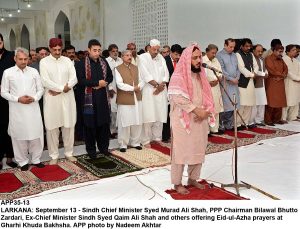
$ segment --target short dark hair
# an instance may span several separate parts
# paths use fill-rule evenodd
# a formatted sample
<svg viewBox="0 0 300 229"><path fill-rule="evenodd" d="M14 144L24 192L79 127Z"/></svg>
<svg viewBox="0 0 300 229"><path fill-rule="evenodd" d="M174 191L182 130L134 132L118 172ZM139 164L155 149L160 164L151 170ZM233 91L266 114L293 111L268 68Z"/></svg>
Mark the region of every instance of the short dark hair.
<svg viewBox="0 0 300 229"><path fill-rule="evenodd" d="M69 45L65 47L66 52L68 50L74 49L75 51L75 47L71 45Z"/></svg>
<svg viewBox="0 0 300 229"><path fill-rule="evenodd" d="M207 48L206 47L206 52L210 52L208 51L215 49L218 51L218 47L217 46L213 44L209 44Z"/></svg>
<svg viewBox="0 0 300 229"><path fill-rule="evenodd" d="M286 53L290 52L291 49L295 47L297 48L298 47L294 44L290 44L286 46L285 51Z"/></svg>
<svg viewBox="0 0 300 229"><path fill-rule="evenodd" d="M93 46L100 46L101 48L101 46L100 42L96 39L91 39L88 43L88 48L91 48Z"/></svg>
<svg viewBox="0 0 300 229"><path fill-rule="evenodd" d="M179 54L183 53L182 52L182 47L178 44L173 44L171 47L171 52L175 52Z"/></svg>
<svg viewBox="0 0 300 229"><path fill-rule="evenodd" d="M282 45L281 40L279 39L274 39L272 40L270 46L271 44L271 48L273 48L277 45Z"/></svg>
<svg viewBox="0 0 300 229"><path fill-rule="evenodd" d="M106 50L103 50L102 53L102 57L106 58L109 57L109 52L106 48Z"/></svg>
<svg viewBox="0 0 300 229"><path fill-rule="evenodd" d="M252 41L248 38L243 38L241 41L240 45L243 46L247 45L245 44L247 43L252 45Z"/></svg>
<svg viewBox="0 0 300 229"><path fill-rule="evenodd" d="M108 47L108 51L112 51L114 49L118 49L118 46L115 44L110 44Z"/></svg>
<svg viewBox="0 0 300 229"><path fill-rule="evenodd" d="M49 49L46 47L37 47L36 49L36 53L39 53L39 51L43 50L47 50L45 51L49 52Z"/></svg>
<svg viewBox="0 0 300 229"><path fill-rule="evenodd" d="M3 42L3 36L0 32L0 37Z"/></svg>
<svg viewBox="0 0 300 229"><path fill-rule="evenodd" d="M231 42L237 42L232 38L227 38L224 42L224 44L228 45L230 41Z"/></svg>
<svg viewBox="0 0 300 229"><path fill-rule="evenodd" d="M299 49L300 49L300 45L297 45L296 43L296 48Z"/></svg>

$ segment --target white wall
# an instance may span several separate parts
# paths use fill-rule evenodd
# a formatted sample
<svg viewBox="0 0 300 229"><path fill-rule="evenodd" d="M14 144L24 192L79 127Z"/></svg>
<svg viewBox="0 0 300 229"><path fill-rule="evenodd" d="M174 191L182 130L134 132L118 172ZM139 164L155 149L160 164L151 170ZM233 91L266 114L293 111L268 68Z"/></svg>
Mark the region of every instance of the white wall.
<svg viewBox="0 0 300 229"><path fill-rule="evenodd" d="M299 12L300 8L300 1L296 0L205 0L168 0L169 44L179 43L184 46L188 45L192 41L197 41L201 48L205 49L209 43L213 43L219 46L219 50L223 47L224 39L231 37L238 38L248 37L252 39L253 43L261 43L268 49L273 38L280 38L284 45L291 43L300 43L300 16Z"/></svg>
<svg viewBox="0 0 300 229"><path fill-rule="evenodd" d="M104 37L103 44L104 48L107 48L109 44L113 43L117 44L120 50L124 50L129 42L132 42L133 36L132 17L132 13L130 0L104 0L104 7L105 11L104 16Z"/></svg>

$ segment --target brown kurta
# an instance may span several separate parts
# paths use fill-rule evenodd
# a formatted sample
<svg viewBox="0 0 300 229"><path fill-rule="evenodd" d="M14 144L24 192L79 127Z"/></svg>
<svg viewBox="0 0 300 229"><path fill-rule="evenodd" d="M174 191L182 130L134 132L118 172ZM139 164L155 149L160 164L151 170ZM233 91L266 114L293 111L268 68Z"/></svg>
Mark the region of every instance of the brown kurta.
<svg viewBox="0 0 300 229"><path fill-rule="evenodd" d="M268 106L275 108L279 108L286 107L287 105L286 97L284 80L287 75L288 71L288 69L286 65L282 59L279 59L273 54L265 58L265 64L268 71L269 76L266 80L266 84L265 84Z"/></svg>
<svg viewBox="0 0 300 229"><path fill-rule="evenodd" d="M171 109L170 116L172 132L173 139L172 152L172 163L177 164L190 164L188 165L198 164L204 162L205 153L207 145L208 139L207 135L208 133L208 123L207 119L200 122L195 122L194 119L195 115L191 111L197 107L201 107L202 103L202 91L201 82L193 72L192 76L193 92L193 96L192 101L185 98L180 95L171 95ZM189 113L190 121L190 134L187 133L180 120L180 110L182 109Z"/></svg>

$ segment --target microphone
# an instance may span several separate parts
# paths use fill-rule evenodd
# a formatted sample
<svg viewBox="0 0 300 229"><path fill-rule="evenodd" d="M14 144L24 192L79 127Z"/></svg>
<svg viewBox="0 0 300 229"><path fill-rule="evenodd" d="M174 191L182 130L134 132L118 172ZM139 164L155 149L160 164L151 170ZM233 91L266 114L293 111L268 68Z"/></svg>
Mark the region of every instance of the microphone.
<svg viewBox="0 0 300 229"><path fill-rule="evenodd" d="M206 68L211 70L222 74L222 71L220 71L217 69L213 67L206 64L207 63L202 63L202 67Z"/></svg>

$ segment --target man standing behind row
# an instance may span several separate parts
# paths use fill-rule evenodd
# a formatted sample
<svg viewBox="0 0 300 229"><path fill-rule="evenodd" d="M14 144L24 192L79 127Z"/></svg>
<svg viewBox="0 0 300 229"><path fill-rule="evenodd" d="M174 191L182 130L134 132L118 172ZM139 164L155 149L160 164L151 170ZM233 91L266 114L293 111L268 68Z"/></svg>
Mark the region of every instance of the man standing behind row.
<svg viewBox="0 0 300 229"><path fill-rule="evenodd" d="M160 44L158 40L154 39L150 41L150 47L149 52L140 55L139 69L141 73L142 78L145 83L142 93L143 99L142 101L143 105L143 132L142 143L147 146L151 141L162 141L162 133L163 123L167 123L167 91L166 84L169 80L169 75L165 60L161 54L159 54Z"/></svg>
<svg viewBox="0 0 300 229"><path fill-rule="evenodd" d="M46 135L49 154L52 159L49 164L57 164L59 155L58 145L59 147L59 128L61 128L65 151L65 155L68 160L73 161L78 160L73 156L74 136L74 128L76 121L76 106L73 88L77 84L76 72L73 64L69 58L61 56L62 50L62 41L56 37L49 40L49 46L51 54L40 61L40 70L43 86L45 87L44 102L44 116L45 126L47 131Z"/></svg>
<svg viewBox="0 0 300 229"><path fill-rule="evenodd" d="M9 108L8 101L0 97L0 107L1 111L0 128L0 171L3 167L2 160L4 158L4 154L6 154L6 164L13 168L18 167L16 163L12 161L14 154L11 139L7 132L9 119ZM5 69L12 67L15 65L14 56L13 52L6 50L4 46L4 42L2 34L0 32L0 81L1 83L2 76Z"/></svg>
<svg viewBox="0 0 300 229"><path fill-rule="evenodd" d="M108 48L109 53L109 57L105 59L108 63L112 72L113 77L113 81L108 85L109 89L109 93L111 101L111 116L110 131L112 136L114 137L117 133L117 111L116 96L117 90L115 76L115 68L121 64L122 64L122 59L118 57L119 53L118 50L118 46L115 44L110 44Z"/></svg>
<svg viewBox="0 0 300 229"><path fill-rule="evenodd" d="M90 54L80 61L76 67L76 71L81 91L81 101L84 101L84 104L80 104L81 108L81 112L83 112L84 127L86 150L90 158L96 158L96 143L101 154L109 155L108 146L109 148L110 126L110 99L108 93L107 85L111 83L113 79L113 76L110 68L106 60L101 57L101 45L99 41L95 39L91 39L88 44L88 53Z"/></svg>
<svg viewBox="0 0 300 229"><path fill-rule="evenodd" d="M169 74L169 78L172 75L175 69L180 57L182 53L182 48L179 44L175 44L171 46L171 51L170 55L166 56L165 55L165 59ZM165 123L163 124L162 141L165 142L169 142L171 137L170 128L170 120L169 115L170 109L170 105L168 105L168 110L167 123ZM168 82L167 85L168 87Z"/></svg>

